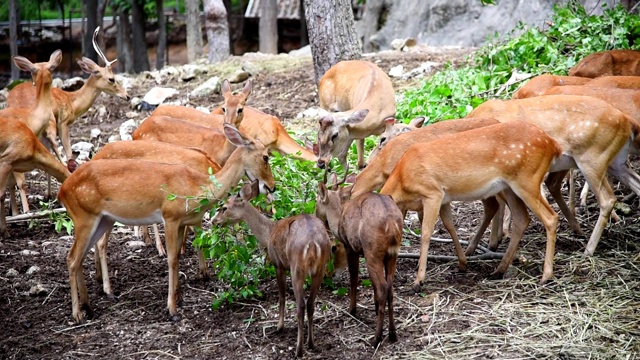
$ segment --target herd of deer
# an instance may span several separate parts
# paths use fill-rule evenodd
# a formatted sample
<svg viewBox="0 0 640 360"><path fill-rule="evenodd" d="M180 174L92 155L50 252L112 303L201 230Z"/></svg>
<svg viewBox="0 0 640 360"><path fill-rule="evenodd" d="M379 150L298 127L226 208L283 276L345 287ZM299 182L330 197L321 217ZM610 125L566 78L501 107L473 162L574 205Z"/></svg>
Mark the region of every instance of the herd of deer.
<svg viewBox="0 0 640 360"><path fill-rule="evenodd" d="M488 225L492 224L489 246L494 251L511 221L510 242L504 257L492 276L501 277L511 263L530 220L528 207L545 226L547 243L541 283L552 278L558 216L541 193L543 181L575 233L582 234L571 200L568 206L561 193L561 183L570 169L579 168L598 201L600 213L584 253L592 255L607 223L616 200L606 175L612 175L640 195L640 176L627 167L627 156L640 148L640 92L640 52L617 50L592 54L571 69L570 76L540 75L530 80L515 93L512 100L489 100L462 119L446 121L423 127L424 118L417 118L407 125L395 123L395 92L387 75L373 63L362 61L341 61L323 75L318 86L321 107L330 112L319 119L317 144L305 148L295 143L277 118L245 105L253 86L250 79L239 93L233 93L227 80L222 84L224 103L209 114L182 106L158 106L134 133L133 140L106 144L92 159L79 167L72 158L68 126L88 110L101 91L128 100L127 91L115 79L111 65L95 43L94 47L106 65L101 67L85 57L77 62L90 75L81 89L70 93L52 87L51 71L61 62L61 51L54 52L48 62L34 63L20 56L13 57L18 67L32 74L33 84L24 83L10 91L7 108L0 111L0 187L10 189L11 212L19 212L13 189L18 184L23 211L28 211L23 173L39 167L62 183L58 196L74 223L75 239L67 258L73 317L78 323L93 315L81 262L94 246L97 275L107 296L112 297L106 258L106 245L114 222L137 226L164 224L166 252L156 232L157 251L167 257L169 269L168 310L172 320L181 319L176 307L181 298L178 265L188 226L201 226L203 215L236 186L245 174L249 180L237 194L229 197L212 220L217 225L246 221L277 270L279 297L279 331L284 327L285 271L290 271L297 305L298 329L296 356L302 356L305 309L308 317L308 348L313 348L313 305L330 256L335 252L337 264L346 262L351 280L349 312L355 315L359 256L364 256L374 291L374 302L377 315L373 346L381 343L384 308L388 306L390 342L397 338L393 317L393 282L406 211L417 211L422 224L419 266L413 289L418 291L425 279L429 243L438 215L451 235L461 270L466 270L468 256L473 254ZM269 163L269 151L275 151L313 162L327 171L317 191L315 216L303 214L275 221L260 213L248 200L276 189ZM485 217L465 252L461 246L452 220L451 201L483 201ZM347 152L356 139L359 172L347 187L333 172L327 181L331 159L335 157L347 169ZM364 138L380 134L380 141L365 163ZM3 195L0 199L0 233L8 236ZM307 274L312 278L309 298L305 303L303 285ZM209 276L203 254L199 253L201 275ZM57 135L62 141L64 156L57 150ZM505 204L512 214L503 225ZM56 156L38 141L45 138ZM334 244L328 233L340 241Z"/></svg>

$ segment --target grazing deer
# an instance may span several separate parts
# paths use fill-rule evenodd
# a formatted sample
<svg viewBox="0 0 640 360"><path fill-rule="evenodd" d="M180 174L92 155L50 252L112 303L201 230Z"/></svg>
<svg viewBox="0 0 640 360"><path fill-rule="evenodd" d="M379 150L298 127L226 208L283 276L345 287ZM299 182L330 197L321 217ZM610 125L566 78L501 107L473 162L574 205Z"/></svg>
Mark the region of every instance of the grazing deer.
<svg viewBox="0 0 640 360"><path fill-rule="evenodd" d="M279 297L279 318L277 330L282 331L284 327L284 318L286 295L286 271L290 270L297 307L298 331L296 350L296 356L301 358L303 351L305 306L307 311L308 323L308 349L314 349L313 320L315 299L324 276L325 268L329 260L332 250L332 244L322 222L318 218L307 214L297 215L274 221L268 218L251 205L250 200L258 195L257 182L243 185L239 194L229 198L217 213L213 220L214 224L221 225L226 223L233 224L245 221L259 242L261 246L267 249L268 257L276 268ZM303 286L307 275L311 276L311 286L308 300L305 305Z"/></svg>
<svg viewBox="0 0 640 360"><path fill-rule="evenodd" d="M188 148L162 142L139 140L137 141L120 141L107 144L97 153L93 156L92 161L104 159L133 159L178 164L182 164L202 173L218 173L221 167L204 152L195 148ZM106 248L111 229L108 229L103 236L97 243L95 260L96 264L96 276L98 280L102 279L104 293L114 299L110 284L106 255ZM199 250L199 272L202 277L207 278L208 272L203 252ZM159 237L157 224L153 224L155 232L155 244L159 254L166 256L166 252ZM147 244L151 241L147 230L144 239ZM183 238L182 249L183 254L186 243Z"/></svg>
<svg viewBox="0 0 640 360"><path fill-rule="evenodd" d="M52 77L51 73L60 63L62 59L62 53L59 49L52 53L48 62L33 63L24 57L16 56L13 58L14 62L21 70L31 72L33 83L35 87L29 84L23 84L31 89L35 88L35 101L28 106L20 107L8 107L0 111L0 117L15 119L25 123L38 138L43 135L48 123L53 120L52 108L53 104L51 92ZM23 173L14 173L9 183L10 202L11 210L14 215L18 213L18 208L15 193L15 185L18 185L20 192L23 211L25 213L29 211L28 201L26 193L26 181ZM61 156L58 151L56 142L52 142L51 146L59 160Z"/></svg>
<svg viewBox="0 0 640 360"><path fill-rule="evenodd" d="M274 191L275 183L268 162L268 150L261 144L246 137L230 124L224 124L224 131L230 142L238 147L220 171L216 174L217 184L212 183L209 174L194 170L184 165L132 160L98 160L85 163L64 182L57 197L64 204L75 227L75 240L67 258L71 291L73 318L78 322L84 322L81 306L91 318L94 314L90 305L81 262L88 251L116 221L128 225L146 225L164 221L169 277L169 285L167 305L171 320L178 321L181 317L176 308L180 293L178 269L181 244L186 226L201 226L203 214L214 206L216 200L225 196L232 187L236 185L245 173L251 179L259 179L261 191ZM203 189L211 194L205 194L209 202L204 204L191 196L202 195ZM166 194L176 194L170 198Z"/></svg>
<svg viewBox="0 0 640 360"><path fill-rule="evenodd" d="M371 281L373 285L375 310L377 315L375 335L371 344L376 348L382 340L382 331L384 316L385 304L388 304L389 326L389 340L395 342L397 338L394 320L393 299L393 282L395 274L397 258L401 244L403 224L403 215L398 207L389 196L368 192L352 198L348 201L348 194L334 190L328 190L324 183L320 183L316 201L316 207L315 214L326 223L333 234L345 247L350 278L350 300L349 311L354 317L356 313L356 295L359 271L359 256L364 256Z"/></svg>
<svg viewBox="0 0 640 360"><path fill-rule="evenodd" d="M554 168L558 171L551 171L545 182L550 193L569 222L572 229L581 234L580 226L562 196L560 189L562 181L569 169L577 167L582 173L595 194L600 208L599 216L584 253L592 255L603 232L614 206L616 198L606 177L607 171L634 190L640 185L635 183L637 175L633 174L626 164L628 153L639 144L640 127L637 122L603 100L587 96L565 95L555 95L513 100L490 100L482 104L470 113L467 117L493 117L502 122L524 121L537 126L559 143L563 153L563 164Z"/></svg>
<svg viewBox="0 0 640 360"><path fill-rule="evenodd" d="M569 76L578 76L592 78L596 78L602 76L634 75L635 76L640 75L640 51L630 50L611 50L607 51L593 53L583 58L580 62L570 69Z"/></svg>
<svg viewBox="0 0 640 360"><path fill-rule="evenodd" d="M534 77L528 81L515 92L512 97L514 99L519 99L539 96L549 89L555 86L576 85L582 85L586 84L592 80L591 78L575 76L564 76L548 74L543 74Z"/></svg>
<svg viewBox="0 0 640 360"><path fill-rule="evenodd" d="M439 213L442 218L451 217L451 207L446 205L453 201L470 201L483 199L503 193L512 212L513 224L512 238L504 257L492 276L499 277L505 273L513 258L530 219L526 207L530 208L546 227L547 247L541 283L553 277L553 263L558 216L540 193L540 186L552 163L560 160L561 150L558 143L538 128L525 122L515 121L480 128L449 135L426 143L418 143L410 146L400 159L379 193L391 196L403 212L407 210L423 210L419 270L412 288L418 292L425 277L430 238Z"/></svg>
<svg viewBox="0 0 640 360"><path fill-rule="evenodd" d="M320 107L331 112L330 114L320 117L317 143L319 152L317 164L320 168L324 168L330 161L332 157L337 157L346 173L348 173L347 153L352 142L356 139L356 144L358 156L358 168L362 168L364 164L364 139L371 135L380 135L385 129L385 119L395 116L396 110L394 89L388 76L377 66L371 62L356 60L339 62L330 68L321 78L318 87Z"/></svg>
<svg viewBox="0 0 640 360"><path fill-rule="evenodd" d="M384 146L390 141L396 137L402 134L422 127L426 119L426 118L421 116L413 119L407 124L401 123L403 122L398 123L395 118L389 118L385 119L386 127L384 132L380 135L378 144L371 152L369 156L367 161L370 162L374 159Z"/></svg>
<svg viewBox="0 0 640 360"><path fill-rule="evenodd" d="M76 170L78 164L74 161L70 142L69 127L92 106L98 95L103 92L126 100L130 98L125 88L116 79L111 66L117 59L109 61L99 47L96 40L100 27L94 30L92 45L99 56L105 63L105 67L101 67L92 60L85 57L77 61L81 69L90 75L81 88L77 91L69 92L56 88L51 88L52 104L52 110L56 121L48 122L46 132L47 138L52 144L56 144L56 135L60 136L70 171ZM33 107L37 102L36 91L27 84L20 84L10 92L7 100L10 107ZM58 151L56 146L55 151Z"/></svg>
<svg viewBox="0 0 640 360"><path fill-rule="evenodd" d="M0 189L2 189L2 196L0 196L0 236L7 238L8 234L4 209L4 203L5 199L4 192L7 186L11 174L16 172L20 173L30 171L36 168L40 169L53 176L61 183L70 175L69 171L43 146L29 127L22 122L11 118L0 117Z"/></svg>

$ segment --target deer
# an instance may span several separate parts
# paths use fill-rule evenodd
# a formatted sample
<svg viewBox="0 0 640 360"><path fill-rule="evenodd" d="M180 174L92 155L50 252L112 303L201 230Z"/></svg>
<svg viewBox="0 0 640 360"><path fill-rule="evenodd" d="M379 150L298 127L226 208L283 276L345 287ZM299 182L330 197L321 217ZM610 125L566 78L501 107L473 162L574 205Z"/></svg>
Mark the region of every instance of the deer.
<svg viewBox="0 0 640 360"><path fill-rule="evenodd" d="M196 148L188 148L162 142L140 140L136 141L119 141L107 144L92 157L92 161L104 159L134 159L159 162L182 164L203 173L211 171L212 175L218 173L221 167L204 152ZM106 258L106 247L110 232L109 228L97 243L95 259L96 265L96 278L102 281L104 294L113 299L116 299L111 289ZM209 277L203 252L198 250L199 262L199 273L204 279ZM158 234L157 224L153 224L155 232L155 245L158 252L162 257L167 255ZM184 253L186 243L183 238L181 253ZM144 238L147 243L151 242L147 231Z"/></svg>
<svg viewBox="0 0 640 360"><path fill-rule="evenodd" d="M595 194L599 205L599 215L586 247L584 255L591 256L595 250L613 209L616 199L606 177L608 172L633 189L639 188L636 182L637 176L626 165L628 153L639 144L640 125L633 119L603 100L588 96L568 95L557 95L511 100L490 100L477 107L466 117L493 117L502 122L523 121L537 126L559 143L563 153L563 166L556 167L556 171L550 172L545 182L550 193L567 219L574 232L581 234L580 226L562 196L560 189L562 180L566 175L569 169L577 167L582 173Z"/></svg>
<svg viewBox="0 0 640 360"><path fill-rule="evenodd" d="M53 176L61 183L67 179L70 173L66 167L55 158L37 138L30 128L24 123L15 119L0 116L0 187L3 191L3 196L0 196L0 237L7 238L9 235L7 229L4 207L5 198L4 193L12 173L22 173L38 168Z"/></svg>
<svg viewBox="0 0 640 360"><path fill-rule="evenodd" d="M402 212L421 210L423 215L418 275L411 288L418 293L425 277L430 237L433 231L437 217L451 217L451 207L446 205L453 201L470 201L488 198L502 193L511 209L513 222L512 236L506 253L492 277L501 278L511 263L519 243L530 220L527 207L538 217L545 227L547 242L541 284L553 277L553 263L558 217L539 190L545 175L556 162L561 162L562 151L558 143L535 126L520 120L483 127L445 136L429 142L412 144L402 156L379 193L391 196Z"/></svg>
<svg viewBox="0 0 640 360"><path fill-rule="evenodd" d="M631 75L635 76L640 75L640 52L635 50L618 49L593 53L587 56L570 69L569 76L577 76L595 78L602 76L606 76Z"/></svg>
<svg viewBox="0 0 640 360"><path fill-rule="evenodd" d="M349 194L335 189L329 190L326 184L320 181L316 201L315 215L324 221L334 236L344 245L350 277L350 299L349 312L352 316L356 316L356 301L359 270L359 256L364 256L367 268L374 290L374 302L376 314L376 326L374 338L371 344L376 349L382 340L382 332L384 317L385 303L388 307L389 327L389 340L393 342L398 341L394 319L393 292L393 284L396 268L397 259L401 244L404 219L403 214L390 196L372 192L368 192L349 198ZM332 177L335 184L338 177L333 172Z"/></svg>
<svg viewBox="0 0 640 360"><path fill-rule="evenodd" d="M35 88L36 96L36 101L32 106L24 107L10 107L0 110L0 117L16 119L25 123L37 137L41 137L46 129L47 123L53 119L51 90L52 78L51 73L60 63L62 59L62 53L59 49L52 53L48 62L33 63L24 57L16 56L13 58L14 62L21 70L31 72L34 87L26 83L25 85ZM23 173L14 173L9 181L10 204L13 215L18 214L18 208L15 193L15 185L19 185L23 212L29 212L28 200L26 193L26 181ZM57 143L53 142L51 146L59 160L61 158L60 154L57 149Z"/></svg>
<svg viewBox="0 0 640 360"><path fill-rule="evenodd" d="M518 99L527 98L541 95L550 88L555 86L576 85L583 85L588 83L593 79L588 77L572 76L566 76L547 74L541 74L543 75L536 76L531 79L522 86L513 94L512 99Z"/></svg>
<svg viewBox="0 0 640 360"><path fill-rule="evenodd" d="M622 89L640 89L640 76L601 76L591 80L585 85L595 87L617 88Z"/></svg>
<svg viewBox="0 0 640 360"><path fill-rule="evenodd" d="M313 215L305 214L297 215L274 221L264 215L250 203L251 199L257 196L259 192L256 181L243 185L239 194L229 197L225 203L218 211L213 219L215 225L236 224L242 221L246 222L250 230L256 237L262 247L267 249L268 258L276 268L279 297L279 316L277 331L281 332L284 327L284 317L286 297L285 280L286 271L290 271L292 285L296 302L298 329L296 349L296 356L301 357L303 353L305 306L308 320L308 333L307 342L309 350L314 348L313 321L315 302L332 250L333 243L330 239L322 221ZM311 283L308 299L305 304L304 291L304 283L307 275L311 276Z"/></svg>
<svg viewBox="0 0 640 360"><path fill-rule="evenodd" d="M112 65L117 59L109 61L98 45L96 39L101 27L97 27L94 32L92 42L95 51L106 64L103 68L90 59L85 57L76 61L82 70L90 75L81 88L71 92L56 88L51 88L52 110L56 120L47 123L46 132L47 138L52 145L57 143L56 134L60 136L70 171L78 167L73 157L70 141L69 127L92 106L98 95L103 92L125 100L131 99L126 90L116 78L113 72ZM9 107L29 108L34 106L37 102L35 89L27 84L20 84L10 91L7 101ZM53 149L57 151L57 146Z"/></svg>
<svg viewBox="0 0 640 360"><path fill-rule="evenodd" d="M317 140L318 154L317 167L329 169L329 163L332 157L337 157L347 175L348 171L347 154L351 144L355 139L358 157L357 165L360 170L364 165L364 139L371 135L380 135L386 128L385 118L395 116L396 110L394 89L388 76L376 65L370 62L358 60L341 61L334 65L322 76L318 85L318 91L320 107L331 112L318 119L319 126Z"/></svg>
<svg viewBox="0 0 640 360"><path fill-rule="evenodd" d="M229 81L224 80L221 88L225 103L213 110L210 115L196 109L180 106L162 105L155 109L150 116L167 116L221 130L224 122L230 123L239 128L242 132L260 140L266 146L284 154L288 154L300 159L314 162L318 159L312 152L296 143L287 132L278 118L245 105L246 101L252 90L253 84L251 80L247 81L242 91L235 95L231 92Z"/></svg>
<svg viewBox="0 0 640 360"><path fill-rule="evenodd" d="M208 173L203 173L181 164L171 164L138 160L128 160L106 159L87 162L78 168L62 185L57 197L66 209L75 226L74 242L67 257L72 303L72 315L77 324L85 321L81 309L85 310L89 318L96 316L90 304L81 263L88 251L116 221L126 225L146 225L164 221L169 280L167 307L171 321L178 321L182 318L175 307L181 296L178 269L181 244L186 226L201 226L203 215L209 210L234 187L245 174L252 180L258 179L260 190L264 192L274 192L275 182L268 162L269 158L268 151L259 141L248 138L230 124L224 124L224 134L237 148L216 176L217 183L212 182ZM207 201L192 196L202 195L204 189Z"/></svg>
<svg viewBox="0 0 640 360"><path fill-rule="evenodd" d="M385 130L380 136L378 145L371 151L367 160L369 162L373 160L384 146L390 141L396 137L404 133L420 128L424 125L426 118L421 116L413 119L407 124L401 122L397 122L395 118L388 118L384 120L386 125Z"/></svg>

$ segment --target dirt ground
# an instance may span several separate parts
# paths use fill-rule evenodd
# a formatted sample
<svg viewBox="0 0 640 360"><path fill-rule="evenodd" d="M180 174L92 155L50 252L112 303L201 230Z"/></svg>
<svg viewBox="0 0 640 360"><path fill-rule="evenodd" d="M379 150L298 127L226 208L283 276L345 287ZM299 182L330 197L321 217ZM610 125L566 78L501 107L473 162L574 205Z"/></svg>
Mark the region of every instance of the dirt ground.
<svg viewBox="0 0 640 360"><path fill-rule="evenodd" d="M417 269L417 259L399 259L395 284L395 314L399 340L392 344L386 339L377 350L369 346L374 330L375 318L371 287L359 286L357 318L348 315L348 297L334 294L331 289L323 288L316 301L316 350L305 350L304 358L393 359L467 359L631 359L640 358L640 231L637 198L626 201L631 211L606 229L594 258L581 255L587 239L572 234L562 215L558 232L554 282L538 286L545 247L544 227L533 217L515 261L503 280L487 280L499 260L472 261L467 272L458 272L456 262L429 261L425 292L416 295L410 288ZM211 302L214 292L225 284L197 278L197 256L190 246L179 262L184 303L178 308L184 318L176 323L169 321L166 309L167 285L167 263L152 246L132 249L125 244L135 238L130 227L117 228L111 238L108 253L113 287L120 300L114 303L104 296L96 279L92 251L87 257L84 267L91 301L98 317L79 326L72 322L66 257L74 239L62 231L56 233L52 220L44 219L9 224L10 238L0 240L0 359L68 359L93 358L152 359L293 359L297 331L292 290L288 294L284 333L276 333L278 296L275 279L267 279L260 288L265 297L235 303L212 311ZM309 130L309 124L301 124L295 118L300 111L317 105L311 60L307 59L295 66L257 76L248 104L280 117L286 126ZM104 144L133 109L123 101L101 95L94 108L104 105L108 114L100 118L92 109L71 128L73 141L93 141L98 147ZM368 58L386 71L397 64L411 70L426 61L461 63L468 49L431 49L417 52L377 54ZM457 203L453 205L456 225L462 239L470 239L482 215L480 203ZM589 234L597 217L597 206L591 195L587 207L578 209L582 226ZM31 206L41 208L37 196L44 194L44 176L30 173ZM155 84L152 79L140 80L128 93L141 97ZM192 99L191 104L212 108L223 101L218 94L210 99ZM453 255L451 244L432 242L430 253ZM406 232L403 251L417 253L417 238ZM417 80L393 80L397 90L417 85ZM101 138L91 140L88 135L93 127L102 129ZM434 237L449 238L439 222ZM619 200L629 193L627 189L616 187ZM175 84L179 89L193 89L194 83ZM337 285L348 286L347 276L342 276ZM368 278L365 267L361 266L361 278ZM245 59L233 59L230 63L239 64ZM415 221L407 224L415 229Z"/></svg>

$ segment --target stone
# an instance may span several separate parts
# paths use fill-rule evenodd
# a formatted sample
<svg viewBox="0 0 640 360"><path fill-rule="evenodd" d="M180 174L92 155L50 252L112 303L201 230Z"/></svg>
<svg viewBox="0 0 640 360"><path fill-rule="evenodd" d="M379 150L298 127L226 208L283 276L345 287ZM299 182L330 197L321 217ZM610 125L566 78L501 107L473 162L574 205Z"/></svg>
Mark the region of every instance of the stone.
<svg viewBox="0 0 640 360"><path fill-rule="evenodd" d="M25 249L20 252L21 255L26 256L35 256L41 254L37 251L36 251Z"/></svg>
<svg viewBox="0 0 640 360"><path fill-rule="evenodd" d="M133 119L129 119L121 124L119 128L120 139L123 140L132 140L132 135L133 131L137 128L137 124L136 123Z"/></svg>
<svg viewBox="0 0 640 360"><path fill-rule="evenodd" d="M191 91L190 96L193 97L201 97L208 96L216 92L220 92L221 82L219 77L216 76L209 79L195 89Z"/></svg>
<svg viewBox="0 0 640 360"><path fill-rule="evenodd" d="M93 139L98 138L101 134L101 130L97 128L92 128L90 134L90 138Z"/></svg>
<svg viewBox="0 0 640 360"><path fill-rule="evenodd" d="M10 268L5 274L6 277L15 277L19 275L19 273L16 269Z"/></svg>
<svg viewBox="0 0 640 360"><path fill-rule="evenodd" d="M402 77L404 73L404 69L402 65L398 65L393 67L389 70L389 76L392 77L398 78Z"/></svg>
<svg viewBox="0 0 640 360"><path fill-rule="evenodd" d="M146 93L141 102L145 102L150 105L154 105L156 106L164 102L164 100L173 96L179 92L177 89L173 88L154 87Z"/></svg>
<svg viewBox="0 0 640 360"><path fill-rule="evenodd" d="M47 294L49 292L48 291L42 284L38 283L37 283L30 288L29 293L30 296L43 296Z"/></svg>
<svg viewBox="0 0 640 360"><path fill-rule="evenodd" d="M34 265L30 267L29 268L26 272L27 275L32 275L40 271L41 270L39 266L35 265Z"/></svg>
<svg viewBox="0 0 640 360"><path fill-rule="evenodd" d="M229 83L239 83L244 81L248 79L249 77L249 73L245 71L239 71L241 70L237 71L228 78Z"/></svg>
<svg viewBox="0 0 640 360"><path fill-rule="evenodd" d="M138 249L146 246L147 245L143 242L145 241L133 240L135 241L128 241L126 244L129 248L134 249Z"/></svg>

